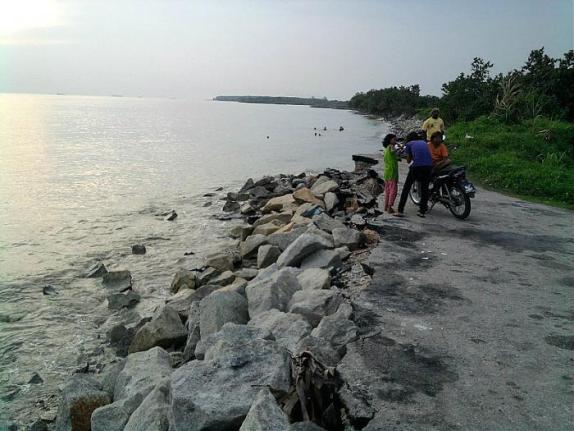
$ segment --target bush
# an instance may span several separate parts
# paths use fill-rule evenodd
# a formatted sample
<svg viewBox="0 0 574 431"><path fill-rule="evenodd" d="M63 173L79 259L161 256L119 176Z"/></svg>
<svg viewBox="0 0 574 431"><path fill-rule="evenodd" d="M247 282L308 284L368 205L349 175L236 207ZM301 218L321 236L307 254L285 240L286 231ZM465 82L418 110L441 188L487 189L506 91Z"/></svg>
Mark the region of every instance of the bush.
<svg viewBox="0 0 574 431"><path fill-rule="evenodd" d="M542 118L511 125L506 124L494 118L482 117L474 121L458 123L448 129L448 144L453 162L467 166L471 177L476 178L485 185L513 193L562 203L574 208L574 124L560 121L554 121Z"/></svg>

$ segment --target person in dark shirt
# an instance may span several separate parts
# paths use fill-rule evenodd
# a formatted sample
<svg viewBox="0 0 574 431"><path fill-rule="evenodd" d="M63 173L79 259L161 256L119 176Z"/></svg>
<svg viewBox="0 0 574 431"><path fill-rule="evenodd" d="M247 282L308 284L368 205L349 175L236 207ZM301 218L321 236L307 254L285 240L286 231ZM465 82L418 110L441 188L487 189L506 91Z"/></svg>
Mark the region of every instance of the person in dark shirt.
<svg viewBox="0 0 574 431"><path fill-rule="evenodd" d="M424 218L428 208L428 193L429 185L433 163L431 154L427 142L419 138L419 135L415 132L410 132L407 137L407 143L405 149L407 160L410 166L409 171L402 190L398 208L398 212L393 215L404 218L404 209L409 193L414 181L419 181L420 186L421 200L417 215Z"/></svg>

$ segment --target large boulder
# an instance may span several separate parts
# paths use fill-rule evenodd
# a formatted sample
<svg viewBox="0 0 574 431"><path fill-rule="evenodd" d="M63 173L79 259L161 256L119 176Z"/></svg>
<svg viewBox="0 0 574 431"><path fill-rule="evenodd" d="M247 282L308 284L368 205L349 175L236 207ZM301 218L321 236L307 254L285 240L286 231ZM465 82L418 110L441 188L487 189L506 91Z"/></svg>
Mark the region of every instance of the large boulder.
<svg viewBox="0 0 574 431"><path fill-rule="evenodd" d="M199 303L200 311L200 333L202 338L220 330L226 322L231 322L241 324L247 323L249 319L247 301L241 294L231 291L215 291L205 298Z"/></svg>
<svg viewBox="0 0 574 431"><path fill-rule="evenodd" d="M102 384L90 376L83 374L75 374L66 383L62 391L62 400L59 407L55 429L58 431L90 431L90 424L92 412L98 408L106 405L111 402L110 394L103 389Z"/></svg>
<svg viewBox="0 0 574 431"><path fill-rule="evenodd" d="M345 246L352 250L356 250L360 248L364 245L365 239L363 234L357 230L345 227L341 227L332 230L332 234L334 241L335 247L340 247Z"/></svg>
<svg viewBox="0 0 574 431"><path fill-rule="evenodd" d="M293 192L293 196L296 202L300 204L307 203L314 204L324 208L324 203L318 198L313 194L311 190L305 187L303 187Z"/></svg>
<svg viewBox="0 0 574 431"><path fill-rule="evenodd" d="M237 340L236 334L232 331L228 335L226 330L227 326L245 326L228 323L218 333L211 335L222 338L207 351L203 361L191 361L173 372L171 383L171 431L187 431L239 429L259 391L264 387L286 394L290 386L290 358L287 352L275 342L255 336L251 338Z"/></svg>
<svg viewBox="0 0 574 431"><path fill-rule="evenodd" d="M335 313L337 309L342 301L341 295L335 290L299 290L293 294L288 307L289 312L296 313L304 316L313 327L317 326L324 316Z"/></svg>
<svg viewBox="0 0 574 431"><path fill-rule="evenodd" d="M249 283L246 289L246 295L248 300L249 314L251 318L265 311L272 309L276 309L280 311L285 311L293 294L301 288L296 276L291 270L286 268L281 270L273 272L270 276L266 277L262 275L257 277Z"/></svg>
<svg viewBox="0 0 574 431"><path fill-rule="evenodd" d="M114 387L113 403L95 410L92 415L91 424L92 431L122 431L133 413L140 405L150 392L161 382L170 376L172 371L169 354L159 346L149 350L129 355L122 370L118 373Z"/></svg>
<svg viewBox="0 0 574 431"><path fill-rule="evenodd" d="M261 235L253 235L249 236L246 240L241 243L240 248L240 253L243 258L247 258L255 256L259 247L262 245L267 243L269 237L259 234Z"/></svg>
<svg viewBox="0 0 574 431"><path fill-rule="evenodd" d="M343 222L331 217L324 213L313 217L313 223L320 229L327 232L331 233L335 229L346 228Z"/></svg>
<svg viewBox="0 0 574 431"><path fill-rule="evenodd" d="M308 268L301 272L297 277L302 289L329 289L331 282L331 276L328 270L321 268Z"/></svg>
<svg viewBox="0 0 574 431"><path fill-rule="evenodd" d="M179 270L174 276L170 286L170 292L175 294L181 290L188 289L195 289L198 285L197 273L195 271L183 270Z"/></svg>
<svg viewBox="0 0 574 431"><path fill-rule="evenodd" d="M198 302L216 290L220 289L221 285L211 284L206 284L195 290L182 290L167 300L167 305L176 310L181 317L183 318L187 317L190 305L194 302Z"/></svg>
<svg viewBox="0 0 574 431"><path fill-rule="evenodd" d="M126 270L120 271L110 271L103 274L102 281L103 285L108 289L115 292L122 292L126 290L131 289L132 285L132 277L130 271Z"/></svg>
<svg viewBox="0 0 574 431"><path fill-rule="evenodd" d="M339 188L339 186L337 182L333 180L320 181L320 179L325 177L321 177L312 185L311 192L316 195L323 195L329 192L333 192Z"/></svg>
<svg viewBox="0 0 574 431"><path fill-rule="evenodd" d="M318 338L323 339L330 343L341 355L345 354L347 344L357 339L358 335L358 329L354 322L348 319L346 319L337 312L332 315L323 317L323 318L317 327L312 331L311 336Z"/></svg>
<svg viewBox="0 0 574 431"><path fill-rule="evenodd" d="M186 323L188 334L185 346L183 353L183 361L187 362L195 358L195 351L197 344L201 339L200 328L200 302L195 302L191 304L188 314L188 319Z"/></svg>
<svg viewBox="0 0 574 431"><path fill-rule="evenodd" d="M324 196L325 208L327 212L331 212L338 205L339 201L339 200L336 194L332 192L327 192Z"/></svg>
<svg viewBox="0 0 574 431"><path fill-rule="evenodd" d="M321 249L331 248L334 244L320 235L305 233L293 241L283 252L278 258L277 263L279 267L294 266L298 266L304 258Z"/></svg>
<svg viewBox="0 0 574 431"><path fill-rule="evenodd" d="M217 276L210 280L210 284L218 285L221 286L225 286L230 284L234 282L236 278L235 274L231 271L225 271Z"/></svg>
<svg viewBox="0 0 574 431"><path fill-rule="evenodd" d="M240 431L289 431L289 422L287 417L283 412L277 403L275 398L267 388L263 388L258 393L246 417L241 426Z"/></svg>
<svg viewBox="0 0 574 431"><path fill-rule="evenodd" d="M170 380L167 379L160 382L147 396L139 406L132 414L123 431L169 431L169 421L168 417L169 411L169 406Z"/></svg>
<svg viewBox="0 0 574 431"><path fill-rule="evenodd" d="M301 269L316 268L338 268L342 266L342 261L340 252L337 250L319 250L307 257L301 262L300 267Z"/></svg>
<svg viewBox="0 0 574 431"><path fill-rule="evenodd" d="M297 227L293 228L289 231L285 232L280 232L278 231L270 235L266 239L266 243L279 247L283 251L295 240L306 232L306 228L304 227Z"/></svg>
<svg viewBox="0 0 574 431"><path fill-rule="evenodd" d="M306 351L311 352L315 358L325 365L332 367L336 366L341 359L341 357L337 351L328 343L323 339L317 338L312 336L308 336L301 339L297 344L295 351L296 355Z"/></svg>
<svg viewBox="0 0 574 431"><path fill-rule="evenodd" d="M257 268L264 268L276 262L281 253L281 249L279 247L267 244L259 247L257 257Z"/></svg>
<svg viewBox="0 0 574 431"><path fill-rule="evenodd" d="M112 310L119 310L123 308L131 308L135 306L141 299L140 295L130 290L122 293L114 293L108 296L108 308Z"/></svg>
<svg viewBox="0 0 574 431"><path fill-rule="evenodd" d="M287 194L282 196L276 197L269 200L262 209L263 213L268 213L274 211L281 211L295 203L295 201L292 194Z"/></svg>
<svg viewBox="0 0 574 431"><path fill-rule="evenodd" d="M159 308L154 314L153 319L138 330L129 348L129 353L144 351L156 346L167 347L176 344L183 344L187 337L187 333L184 327L177 311L171 307L166 305Z"/></svg>
<svg viewBox="0 0 574 431"><path fill-rule="evenodd" d="M230 323L224 325L221 330L202 339L198 342L195 351L195 357L200 360L209 360L217 358L221 349L228 349L234 346L239 346L250 342L255 339L274 340L273 334L268 329L239 324Z"/></svg>
<svg viewBox="0 0 574 431"><path fill-rule="evenodd" d="M243 225L238 225L233 227L230 232L230 236L234 238L241 239L239 240L243 241L251 234L253 230L253 226L246 224L241 224Z"/></svg>
<svg viewBox="0 0 574 431"><path fill-rule="evenodd" d="M299 341L304 337L310 334L312 328L305 318L298 314L284 312L273 309L258 315L249 321L248 326L260 328L271 332L274 337L276 342L289 350L289 351L294 352Z"/></svg>
<svg viewBox="0 0 574 431"><path fill-rule="evenodd" d="M234 258L232 254L224 252L219 252L208 255L206 259L206 265L214 268L221 272L227 271L229 270L233 270L234 266Z"/></svg>
<svg viewBox="0 0 574 431"><path fill-rule="evenodd" d="M285 211L283 212L277 212L264 215L253 223L252 227L255 228L261 225L263 225L273 221L278 221L282 224L285 224L289 222L292 216L292 211Z"/></svg>
<svg viewBox="0 0 574 431"><path fill-rule="evenodd" d="M285 224L278 220L273 220L269 222L264 224L261 224L254 228L253 233L255 235L264 235L266 236L271 234L277 231L282 227L285 226L283 225Z"/></svg>

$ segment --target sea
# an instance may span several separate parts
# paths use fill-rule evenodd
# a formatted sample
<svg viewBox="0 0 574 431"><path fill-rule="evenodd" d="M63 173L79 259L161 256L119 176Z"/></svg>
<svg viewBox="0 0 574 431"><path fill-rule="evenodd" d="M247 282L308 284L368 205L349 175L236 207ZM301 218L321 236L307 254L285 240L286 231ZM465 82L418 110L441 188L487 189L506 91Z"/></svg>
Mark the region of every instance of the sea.
<svg viewBox="0 0 574 431"><path fill-rule="evenodd" d="M352 154L378 152L389 124L351 111L282 105L254 104L187 99L15 94L0 94L0 423L25 418L51 408L58 388L73 371L85 366L104 343L106 330L115 323L150 315L154 307L169 295L169 285L176 270L201 266L205 255L231 242L227 232L235 221L218 220L226 193L240 188L247 178L280 173L320 172L326 168L353 169ZM119 313L108 310L105 291L100 280L84 277L89 267L100 260L111 270L124 269L131 270L135 289L144 298L135 310ZM132 255L130 246L143 243L148 251L145 255ZM178 219L166 222L164 214L174 209ZM49 286L56 293L44 296L44 287Z"/></svg>

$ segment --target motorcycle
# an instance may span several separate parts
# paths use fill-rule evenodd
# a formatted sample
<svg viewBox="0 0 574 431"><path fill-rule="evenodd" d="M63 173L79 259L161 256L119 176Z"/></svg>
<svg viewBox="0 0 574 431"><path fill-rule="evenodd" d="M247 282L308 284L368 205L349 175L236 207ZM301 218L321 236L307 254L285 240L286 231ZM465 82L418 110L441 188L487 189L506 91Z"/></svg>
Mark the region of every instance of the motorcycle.
<svg viewBox="0 0 574 431"><path fill-rule="evenodd" d="M475 197L476 189L473 184L466 179L466 167L448 167L432 175L429 189L428 212L438 203L444 205L457 219L465 219L470 215L471 209L471 203L470 199ZM409 193L410 198L415 205L419 206L421 199L419 182L415 181Z"/></svg>

